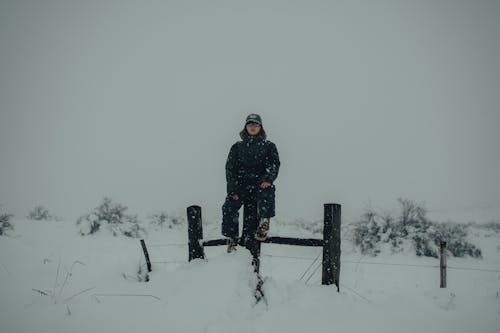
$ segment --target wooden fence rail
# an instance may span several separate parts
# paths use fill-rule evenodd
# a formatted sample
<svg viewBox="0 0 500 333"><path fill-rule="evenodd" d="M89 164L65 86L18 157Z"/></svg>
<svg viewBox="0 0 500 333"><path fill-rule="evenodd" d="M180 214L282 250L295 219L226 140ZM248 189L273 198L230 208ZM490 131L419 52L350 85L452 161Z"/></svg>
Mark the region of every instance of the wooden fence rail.
<svg viewBox="0 0 500 333"><path fill-rule="evenodd" d="M252 263L256 273L259 273L260 265L260 249L261 243L280 244L296 246L308 246L323 247L322 272L322 285L328 285L335 284L339 292L341 240L340 234L341 218L341 205L334 203L324 203L324 218L323 239L314 239L283 237L270 237L263 241L258 241L250 237L241 238L239 239L251 253L253 257ZM187 206L188 232L188 241L189 261L196 259L205 259L204 246L219 246L227 244L227 239L223 239L203 240L203 233L201 207L197 205ZM254 209L245 207L244 212L244 222L251 221L254 226L258 223L258 219Z"/></svg>

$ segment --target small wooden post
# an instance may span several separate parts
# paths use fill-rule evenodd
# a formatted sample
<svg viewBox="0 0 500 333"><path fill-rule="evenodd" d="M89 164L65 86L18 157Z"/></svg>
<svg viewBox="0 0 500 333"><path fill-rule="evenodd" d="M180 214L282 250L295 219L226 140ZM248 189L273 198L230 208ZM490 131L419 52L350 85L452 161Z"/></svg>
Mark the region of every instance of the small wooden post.
<svg viewBox="0 0 500 333"><path fill-rule="evenodd" d="M341 218L341 204L327 203L324 206L324 219L323 242L322 282L322 285L327 285L334 284L337 286L337 290L339 293L340 262L340 251L341 240L340 236Z"/></svg>
<svg viewBox="0 0 500 333"><path fill-rule="evenodd" d="M201 259L205 259L204 250L200 240L204 239L203 238L202 221L201 211L201 207L196 205L191 206L187 207L188 231L188 239L189 257L189 261L200 258Z"/></svg>
<svg viewBox="0 0 500 333"><path fill-rule="evenodd" d="M446 247L447 243L445 241L441 241L440 246L440 288L446 288Z"/></svg>
<svg viewBox="0 0 500 333"><path fill-rule="evenodd" d="M144 254L147 265L148 272L151 272L152 270L152 268L149 256L144 239L142 239L140 240L141 244Z"/></svg>

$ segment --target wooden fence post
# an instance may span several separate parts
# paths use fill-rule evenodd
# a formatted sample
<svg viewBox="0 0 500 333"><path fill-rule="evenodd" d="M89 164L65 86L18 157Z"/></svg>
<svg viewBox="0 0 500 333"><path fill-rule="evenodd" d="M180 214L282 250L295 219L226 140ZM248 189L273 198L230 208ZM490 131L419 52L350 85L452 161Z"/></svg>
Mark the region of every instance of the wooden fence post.
<svg viewBox="0 0 500 333"><path fill-rule="evenodd" d="M340 251L341 240L340 236L341 218L341 204L327 203L324 206L324 218L323 241L323 251L322 274L322 285L327 285L334 284L337 286L337 290L339 293L340 262Z"/></svg>
<svg viewBox="0 0 500 333"><path fill-rule="evenodd" d="M201 211L201 207L196 205L191 206L187 207L188 231L188 239L189 257L189 261L200 258L201 259L205 259L204 250L200 240L204 239L203 238L202 221Z"/></svg>
<svg viewBox="0 0 500 333"><path fill-rule="evenodd" d="M151 272L152 270L151 262L149 256L145 243L144 239L142 239L140 240L141 244L143 250L147 265L148 272Z"/></svg>
<svg viewBox="0 0 500 333"><path fill-rule="evenodd" d="M446 288L446 247L447 243L445 241L441 241L440 246L440 288Z"/></svg>

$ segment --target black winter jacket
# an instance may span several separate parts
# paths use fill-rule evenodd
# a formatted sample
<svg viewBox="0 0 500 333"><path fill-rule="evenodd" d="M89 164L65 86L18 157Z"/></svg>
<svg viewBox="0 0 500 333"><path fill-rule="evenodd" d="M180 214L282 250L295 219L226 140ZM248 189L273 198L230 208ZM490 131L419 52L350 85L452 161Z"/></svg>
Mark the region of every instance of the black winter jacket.
<svg viewBox="0 0 500 333"><path fill-rule="evenodd" d="M259 185L265 181L272 184L278 176L280 162L278 152L275 144L259 135L253 136L249 135L242 140L233 144L228 155L225 168L226 169L227 191L228 195L236 194L240 194L244 187L250 185Z"/></svg>

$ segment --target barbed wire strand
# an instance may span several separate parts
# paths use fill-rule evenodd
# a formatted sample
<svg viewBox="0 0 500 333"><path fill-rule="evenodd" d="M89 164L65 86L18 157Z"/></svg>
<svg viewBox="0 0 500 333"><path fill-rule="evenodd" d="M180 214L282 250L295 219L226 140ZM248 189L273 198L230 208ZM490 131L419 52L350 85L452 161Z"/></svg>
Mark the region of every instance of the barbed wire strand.
<svg viewBox="0 0 500 333"><path fill-rule="evenodd" d="M185 261L175 260L173 261L151 261L151 263L185 263Z"/></svg>
<svg viewBox="0 0 500 333"><path fill-rule="evenodd" d="M341 260L341 263L367 264L381 265L398 266L421 267L437 268L441 266L438 265L424 264L409 264L397 263L377 262L361 261L357 261ZM465 267L447 266L447 268L459 270L473 270L477 271L496 272L500 272L500 270L480 268L469 267ZM319 256L315 258L311 257L304 257L288 256L276 255L266 254L262 256L264 256L281 258L285 258L301 260L309 260L313 261L313 262L319 258Z"/></svg>
<svg viewBox="0 0 500 333"><path fill-rule="evenodd" d="M357 261L341 261L341 263L370 264L380 265L401 266L420 267L439 268L439 265L410 264L392 263L369 262ZM262 256L285 258L296 259L303 260L312 260L312 262L298 280L302 280L310 269L312 268L314 264L319 258L321 253L315 258L299 257L288 256L272 255L266 254ZM482 271L487 272L500 273L500 270L490 269L475 268L469 267L465 267L445 266L449 269L461 270ZM167 260L165 261L151 261L151 264L156 263L186 263L186 261L178 260ZM322 263L319 263L313 272L306 281L306 283L310 280L316 271L318 270ZM141 268L148 264L145 262L141 264Z"/></svg>
<svg viewBox="0 0 500 333"><path fill-rule="evenodd" d="M357 261L341 260L341 263L370 264L375 265L400 266L417 267L423 267L436 268L440 267L439 265L421 264L411 264L395 263L379 262ZM287 256L281 255L262 254L261 256L302 260L311 260L312 262L310 266L306 270L299 280L303 279L304 277L314 264L319 258L321 254L321 251L316 258L310 257ZM489 272L500 273L500 269L492 269L469 267L465 267L447 266L448 269L463 270L480 271ZM168 244L152 244L148 245L149 247L178 246L185 246L188 244L180 243L172 243ZM150 263L184 263L184 261L153 261ZM146 263L143 263L142 266L146 265ZM316 272L318 267L313 271ZM311 276L306 280L309 281Z"/></svg>
<svg viewBox="0 0 500 333"><path fill-rule="evenodd" d="M373 264L388 265L407 266L428 267L440 267L438 266L432 265L416 264L412 264L392 263L376 262L356 261L341 260L341 263L358 263ZM307 257L284 256L280 255L274 255L266 254L265 256L282 258L286 258L302 260L316 260L322 254L320 253L317 258Z"/></svg>
<svg viewBox="0 0 500 333"><path fill-rule="evenodd" d="M367 298L359 293L353 289L349 287L342 283L339 283L342 287L347 289L354 293L355 294L359 297L367 301L368 303L372 303L372 301Z"/></svg>
<svg viewBox="0 0 500 333"><path fill-rule="evenodd" d="M420 267L431 267L433 268L440 267L439 265L435 265L417 264L410 264L394 263L376 262L356 261L343 261L342 259L341 263L352 263L359 264L357 263L366 264L384 265L397 266L401 266Z"/></svg>
<svg viewBox="0 0 500 333"><path fill-rule="evenodd" d="M315 260L315 258L311 257L301 257L289 256L277 255L265 254L261 254L261 256L277 257L282 258L287 258L303 260Z"/></svg>
<svg viewBox="0 0 500 333"><path fill-rule="evenodd" d="M316 272L319 268L320 267L322 266L322 262L319 262L314 270L310 275L309 277L305 282L306 285L310 279L314 276Z"/></svg>
<svg viewBox="0 0 500 333"><path fill-rule="evenodd" d="M307 273L308 273L315 263L319 258L321 254L321 253L322 252L318 253L317 257L312 262L304 272L300 278L298 279L301 280L302 280Z"/></svg>
<svg viewBox="0 0 500 333"><path fill-rule="evenodd" d="M461 267L447 266L447 268L452 269L461 270L465 270L482 271L491 272L500 273L500 270L487 269L475 268Z"/></svg>

